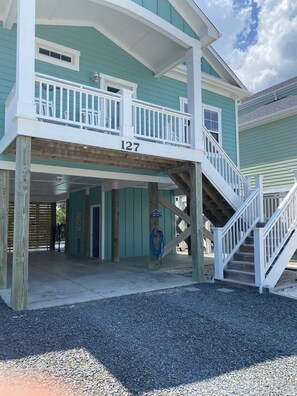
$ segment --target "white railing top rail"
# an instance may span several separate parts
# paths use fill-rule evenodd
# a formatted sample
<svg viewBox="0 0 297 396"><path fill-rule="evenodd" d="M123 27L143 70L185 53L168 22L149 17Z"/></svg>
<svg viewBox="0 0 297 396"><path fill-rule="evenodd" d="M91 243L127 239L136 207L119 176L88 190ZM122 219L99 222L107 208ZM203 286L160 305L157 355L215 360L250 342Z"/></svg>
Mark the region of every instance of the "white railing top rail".
<svg viewBox="0 0 297 396"><path fill-rule="evenodd" d="M282 248L293 230L297 229L297 184L296 182L287 195L280 204L279 206L263 229L264 250L265 254L264 261L265 270L267 271L273 263Z"/></svg>
<svg viewBox="0 0 297 396"><path fill-rule="evenodd" d="M225 180L236 192L241 198L243 200L245 200L248 194L249 186L247 180L234 163L222 148L205 126L203 126L203 131L205 155L213 164L217 170ZM212 160L214 155L219 157L216 163ZM236 182L237 186L233 186ZM210 151L206 150L210 148Z"/></svg>
<svg viewBox="0 0 297 396"><path fill-rule="evenodd" d="M59 85L69 89L70 88L74 89L78 91L84 91L84 92L88 91L94 94L98 94L120 99L122 95L115 93L111 92L97 88L86 85L81 84L71 81L58 78L43 74L39 73L36 73L35 78L36 82L47 83L55 83Z"/></svg>
<svg viewBox="0 0 297 396"><path fill-rule="evenodd" d="M253 191L246 200L226 224L222 229L222 243L223 267L225 267L230 260L259 221L260 219L260 207L259 203L260 197L260 192L258 188Z"/></svg>
<svg viewBox="0 0 297 396"><path fill-rule="evenodd" d="M180 116L189 120L191 120L191 115L190 113L182 112L181 111L165 107L147 102L139 100L140 99L132 99L132 103L137 106L138 105L144 108L151 109L155 109L162 112L170 114L175 114L176 116Z"/></svg>

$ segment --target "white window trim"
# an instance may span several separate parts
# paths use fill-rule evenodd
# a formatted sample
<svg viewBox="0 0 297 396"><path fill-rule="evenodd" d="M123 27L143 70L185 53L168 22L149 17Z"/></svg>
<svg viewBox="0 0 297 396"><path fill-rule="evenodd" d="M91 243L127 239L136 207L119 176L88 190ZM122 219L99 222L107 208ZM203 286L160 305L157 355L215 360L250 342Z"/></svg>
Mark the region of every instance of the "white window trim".
<svg viewBox="0 0 297 396"><path fill-rule="evenodd" d="M203 125L204 123L204 110L208 110L213 111L218 113L218 120L219 126L218 137L219 141L218 142L221 147L222 145L222 109L215 107L211 105L202 104L202 115ZM184 112L184 104L188 103L188 99L184 97L179 97L180 105L180 111Z"/></svg>
<svg viewBox="0 0 297 396"><path fill-rule="evenodd" d="M127 89L132 91L133 93L133 97L136 98L137 96L137 84L123 79L118 78L105 74L99 73L100 79L100 88L103 90L107 90L107 87L110 86L114 87L120 90L121 89Z"/></svg>
<svg viewBox="0 0 297 396"><path fill-rule="evenodd" d="M204 123L204 110L208 110L219 113L218 114L218 129L219 127L218 134L218 143L221 147L222 145L222 109L215 107L211 105L207 105L203 104L202 107L202 113L203 125Z"/></svg>
<svg viewBox="0 0 297 396"><path fill-rule="evenodd" d="M36 37L35 44L35 58L41 61L49 63L58 66L64 67L72 70L79 71L80 51L52 42ZM46 49L50 51L56 52L69 57L72 59L72 62L68 62L64 61L45 55L39 53L40 48Z"/></svg>

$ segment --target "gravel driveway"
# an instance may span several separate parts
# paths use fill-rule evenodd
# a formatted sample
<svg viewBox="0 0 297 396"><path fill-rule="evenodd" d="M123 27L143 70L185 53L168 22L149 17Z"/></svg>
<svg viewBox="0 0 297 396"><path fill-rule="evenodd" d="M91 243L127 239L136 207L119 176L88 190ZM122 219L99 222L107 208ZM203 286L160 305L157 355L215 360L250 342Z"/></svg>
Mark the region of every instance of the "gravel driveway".
<svg viewBox="0 0 297 396"><path fill-rule="evenodd" d="M6 379L19 382L19 374L23 374L23 381L30 383L33 373L39 386L46 387L45 378L54 379L52 395L162 395L166 396L185 395L297 395L297 301L283 297L264 295L239 289L225 289L215 283L133 295L62 307L15 313L0 301L0 370ZM58 379L68 386L69 391L58 392Z"/></svg>

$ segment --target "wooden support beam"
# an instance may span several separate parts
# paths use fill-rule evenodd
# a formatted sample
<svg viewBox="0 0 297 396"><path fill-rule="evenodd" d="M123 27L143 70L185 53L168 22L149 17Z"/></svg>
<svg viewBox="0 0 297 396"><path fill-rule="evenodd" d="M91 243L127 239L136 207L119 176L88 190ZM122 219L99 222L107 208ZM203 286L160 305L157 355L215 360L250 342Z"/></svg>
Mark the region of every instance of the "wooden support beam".
<svg viewBox="0 0 297 396"><path fill-rule="evenodd" d="M5 170L0 170L0 289L5 289L7 286L7 260L8 238L8 225L9 203L9 171Z"/></svg>
<svg viewBox="0 0 297 396"><path fill-rule="evenodd" d="M158 199L161 204L171 211L176 215L183 220L188 224L191 225L191 218L185 212L181 210L176 206L165 198L166 197L161 196L160 195Z"/></svg>
<svg viewBox="0 0 297 396"><path fill-rule="evenodd" d="M149 235L150 237L151 233L154 229L154 228L159 226L159 221L158 217L152 217L151 214L155 209L158 209L158 204L159 200L158 195L158 183L148 183L149 208ZM154 259L153 255L150 248L149 261L149 269L152 270L157 270L161 268L161 264L160 260L158 260Z"/></svg>
<svg viewBox="0 0 297 396"><path fill-rule="evenodd" d="M192 254L193 276L193 280L200 282L204 282L204 257L203 234L203 230L204 226L203 217L202 190L202 176L201 163L191 163L191 207L192 229L191 242Z"/></svg>
<svg viewBox="0 0 297 396"><path fill-rule="evenodd" d="M163 256L164 257L173 249L180 243L189 237L189 235L191 235L192 230L191 226L184 231L180 234L174 239L166 245L164 249Z"/></svg>
<svg viewBox="0 0 297 396"><path fill-rule="evenodd" d="M113 189L112 192L112 261L114 262L118 262L119 260L119 190L117 189Z"/></svg>
<svg viewBox="0 0 297 396"><path fill-rule="evenodd" d="M28 254L29 232L29 217L30 195L30 175L31 153L31 138L24 136L18 136L16 144L16 160L15 183L15 197L14 220L14 240L12 276L12 293L11 297L12 301L12 308L15 310L22 310L26 309L27 305L28 279Z"/></svg>

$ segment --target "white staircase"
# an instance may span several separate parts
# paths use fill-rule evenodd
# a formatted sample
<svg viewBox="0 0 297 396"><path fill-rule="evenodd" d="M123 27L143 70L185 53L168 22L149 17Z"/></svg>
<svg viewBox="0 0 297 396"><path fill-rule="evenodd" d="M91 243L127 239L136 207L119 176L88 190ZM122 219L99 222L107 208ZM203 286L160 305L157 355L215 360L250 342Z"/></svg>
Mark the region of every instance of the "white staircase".
<svg viewBox="0 0 297 396"><path fill-rule="evenodd" d="M275 197L263 197L262 182L262 176L254 176L254 189L250 189L251 181L244 177L236 166L218 144L211 134L204 127L203 131L204 143L204 159L202 163L202 168L204 176L235 211L223 227L215 227L214 232L215 266L215 280L256 287L261 291L264 287L271 288L275 286L297 248L297 170L295 174L295 184L287 195L283 198L277 207Z"/></svg>

